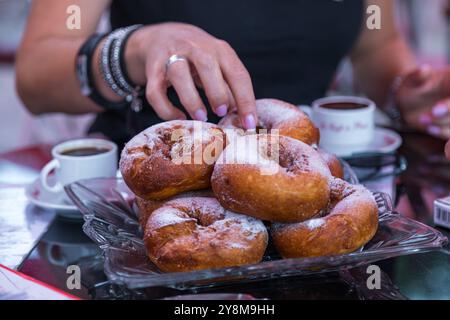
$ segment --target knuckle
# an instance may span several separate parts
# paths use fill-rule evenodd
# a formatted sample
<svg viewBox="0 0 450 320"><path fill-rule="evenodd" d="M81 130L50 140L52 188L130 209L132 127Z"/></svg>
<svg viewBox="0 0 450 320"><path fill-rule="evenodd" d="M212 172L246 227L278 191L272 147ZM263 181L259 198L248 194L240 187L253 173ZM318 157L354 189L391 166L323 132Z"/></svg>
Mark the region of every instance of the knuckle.
<svg viewBox="0 0 450 320"><path fill-rule="evenodd" d="M193 56L194 57L201 57L204 53L204 49L196 43L190 43L189 54Z"/></svg>
<svg viewBox="0 0 450 320"><path fill-rule="evenodd" d="M239 81L242 82L246 81L250 81L250 76L247 70L243 67L239 65L235 65L230 68L230 72L235 81Z"/></svg>
<svg viewBox="0 0 450 320"><path fill-rule="evenodd" d="M228 42L224 40L220 39L217 40L218 47L222 50L229 50L234 51L234 50Z"/></svg>
<svg viewBox="0 0 450 320"><path fill-rule="evenodd" d="M200 67L207 70L212 70L215 68L216 64L216 60L214 56L207 52L199 50L199 51L197 54L197 60Z"/></svg>
<svg viewBox="0 0 450 320"><path fill-rule="evenodd" d="M197 33L203 31L201 28L196 26L192 24L183 24L184 29L188 31Z"/></svg>

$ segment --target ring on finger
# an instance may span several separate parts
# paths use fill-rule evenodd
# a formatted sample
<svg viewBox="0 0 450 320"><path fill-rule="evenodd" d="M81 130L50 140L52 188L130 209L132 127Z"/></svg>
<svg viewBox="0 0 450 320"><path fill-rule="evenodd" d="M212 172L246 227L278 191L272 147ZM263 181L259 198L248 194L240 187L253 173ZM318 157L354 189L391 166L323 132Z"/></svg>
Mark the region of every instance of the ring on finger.
<svg viewBox="0 0 450 320"><path fill-rule="evenodd" d="M166 66L166 73L167 73L170 66L175 63L181 61L187 61L187 58L181 55L173 54L175 55L170 56L166 63L165 68Z"/></svg>

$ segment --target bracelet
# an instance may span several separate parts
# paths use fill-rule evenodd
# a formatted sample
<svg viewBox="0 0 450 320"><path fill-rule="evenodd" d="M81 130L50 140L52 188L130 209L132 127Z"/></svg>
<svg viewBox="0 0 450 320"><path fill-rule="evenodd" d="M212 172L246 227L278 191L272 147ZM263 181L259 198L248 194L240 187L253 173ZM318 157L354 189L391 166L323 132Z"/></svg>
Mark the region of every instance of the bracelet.
<svg viewBox="0 0 450 320"><path fill-rule="evenodd" d="M112 75L110 57L110 49L113 42L115 38L119 37L123 34L124 30L122 29L118 29L108 35L106 39L100 54L99 61L99 66L104 80L109 87L113 91L118 95L122 97L126 97L127 93L121 89Z"/></svg>
<svg viewBox="0 0 450 320"><path fill-rule="evenodd" d="M126 72L125 59L124 55L126 43L133 32L139 29L142 25L136 25L128 28L122 36L117 39L113 41L112 45L110 58L111 66L113 77L117 82L121 89L128 93L126 100L131 103L131 107L135 112L139 112L142 108L142 100L140 97L144 95L144 91L141 87L134 84L129 78Z"/></svg>
<svg viewBox="0 0 450 320"><path fill-rule="evenodd" d="M395 97L403 82L404 78L404 76L398 76L396 77L395 77L390 88L388 95L387 104L386 102L385 112L392 121L394 125L394 126L398 127L402 125L404 123L401 111L396 104Z"/></svg>
<svg viewBox="0 0 450 320"><path fill-rule="evenodd" d="M99 65L104 79L108 87L118 95L124 98L126 102L131 104L131 108L136 112L139 112L142 108L142 99L139 97L143 95L143 91L140 86L132 84L125 72L123 57L126 42L132 33L141 27L143 25L135 25L124 28L118 29L108 35L101 52L99 60Z"/></svg>
<svg viewBox="0 0 450 320"><path fill-rule="evenodd" d="M90 36L81 47L77 55L75 67L78 80L80 84L81 94L89 98L98 105L106 109L120 109L126 107L127 103L109 101L103 97L95 86L94 81L92 67L92 59L95 51L98 45L104 38L104 34L95 34Z"/></svg>
<svg viewBox="0 0 450 320"><path fill-rule="evenodd" d="M124 47L122 46L125 38L120 36L118 39L114 40L111 47L110 58L111 69L113 77L118 83L119 87L123 90L127 92L132 92L135 86L133 85L125 78L120 59L121 55L121 51Z"/></svg>
<svg viewBox="0 0 450 320"><path fill-rule="evenodd" d="M136 28L128 33L124 36L119 51L119 59L120 69L122 70L125 81L129 83L132 87L136 87L136 86L130 78L127 72L126 64L125 59L125 48L130 37L133 33L139 29L140 28Z"/></svg>

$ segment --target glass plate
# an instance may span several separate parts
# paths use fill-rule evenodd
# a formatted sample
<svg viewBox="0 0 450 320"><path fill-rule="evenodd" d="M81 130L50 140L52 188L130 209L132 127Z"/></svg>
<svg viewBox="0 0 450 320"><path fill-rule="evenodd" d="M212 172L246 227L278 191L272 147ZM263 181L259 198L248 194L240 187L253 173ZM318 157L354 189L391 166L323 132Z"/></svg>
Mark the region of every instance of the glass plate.
<svg viewBox="0 0 450 320"><path fill-rule="evenodd" d="M379 228L373 239L361 249L349 254L309 258L282 259L270 244L266 251L263 261L257 264L235 267L187 272L165 273L158 270L147 257L142 238L142 231L138 222L138 214L133 206L134 196L121 178L81 180L66 186L66 192L83 214L85 222L83 226L84 232L103 249L105 258L104 270L109 279L114 283L123 284L132 289L160 286L165 286L179 289L209 286L217 286L237 282L322 273L347 269L398 256L439 249L449 241L438 231L428 226L394 212L389 196L381 193L374 193L379 209ZM347 181L358 182L349 167L344 165Z"/></svg>

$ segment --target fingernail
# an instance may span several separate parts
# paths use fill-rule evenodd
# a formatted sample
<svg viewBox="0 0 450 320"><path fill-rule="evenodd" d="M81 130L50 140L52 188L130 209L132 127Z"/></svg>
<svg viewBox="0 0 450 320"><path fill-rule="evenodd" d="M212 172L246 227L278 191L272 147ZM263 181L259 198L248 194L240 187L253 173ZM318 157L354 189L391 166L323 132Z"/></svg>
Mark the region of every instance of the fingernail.
<svg viewBox="0 0 450 320"><path fill-rule="evenodd" d="M245 129L255 129L256 127L255 119L253 115L251 114L249 114L245 116L244 123Z"/></svg>
<svg viewBox="0 0 450 320"><path fill-rule="evenodd" d="M203 121L207 121L207 115L205 111L206 110L201 109L197 109L199 110L196 110L194 116L196 120Z"/></svg>
<svg viewBox="0 0 450 320"><path fill-rule="evenodd" d="M222 117L226 115L228 110L228 108L226 104L223 104L216 108L216 114L220 117Z"/></svg>
<svg viewBox="0 0 450 320"><path fill-rule="evenodd" d="M419 120L422 125L428 125L432 123L432 119L429 115L425 114L424 114L420 116Z"/></svg>
<svg viewBox="0 0 450 320"><path fill-rule="evenodd" d="M441 133L441 128L436 126L432 126L428 127L428 133L434 136L439 136Z"/></svg>
<svg viewBox="0 0 450 320"><path fill-rule="evenodd" d="M448 114L448 109L446 105L444 104L438 104L432 109L432 113L434 117L439 118L440 118Z"/></svg>

